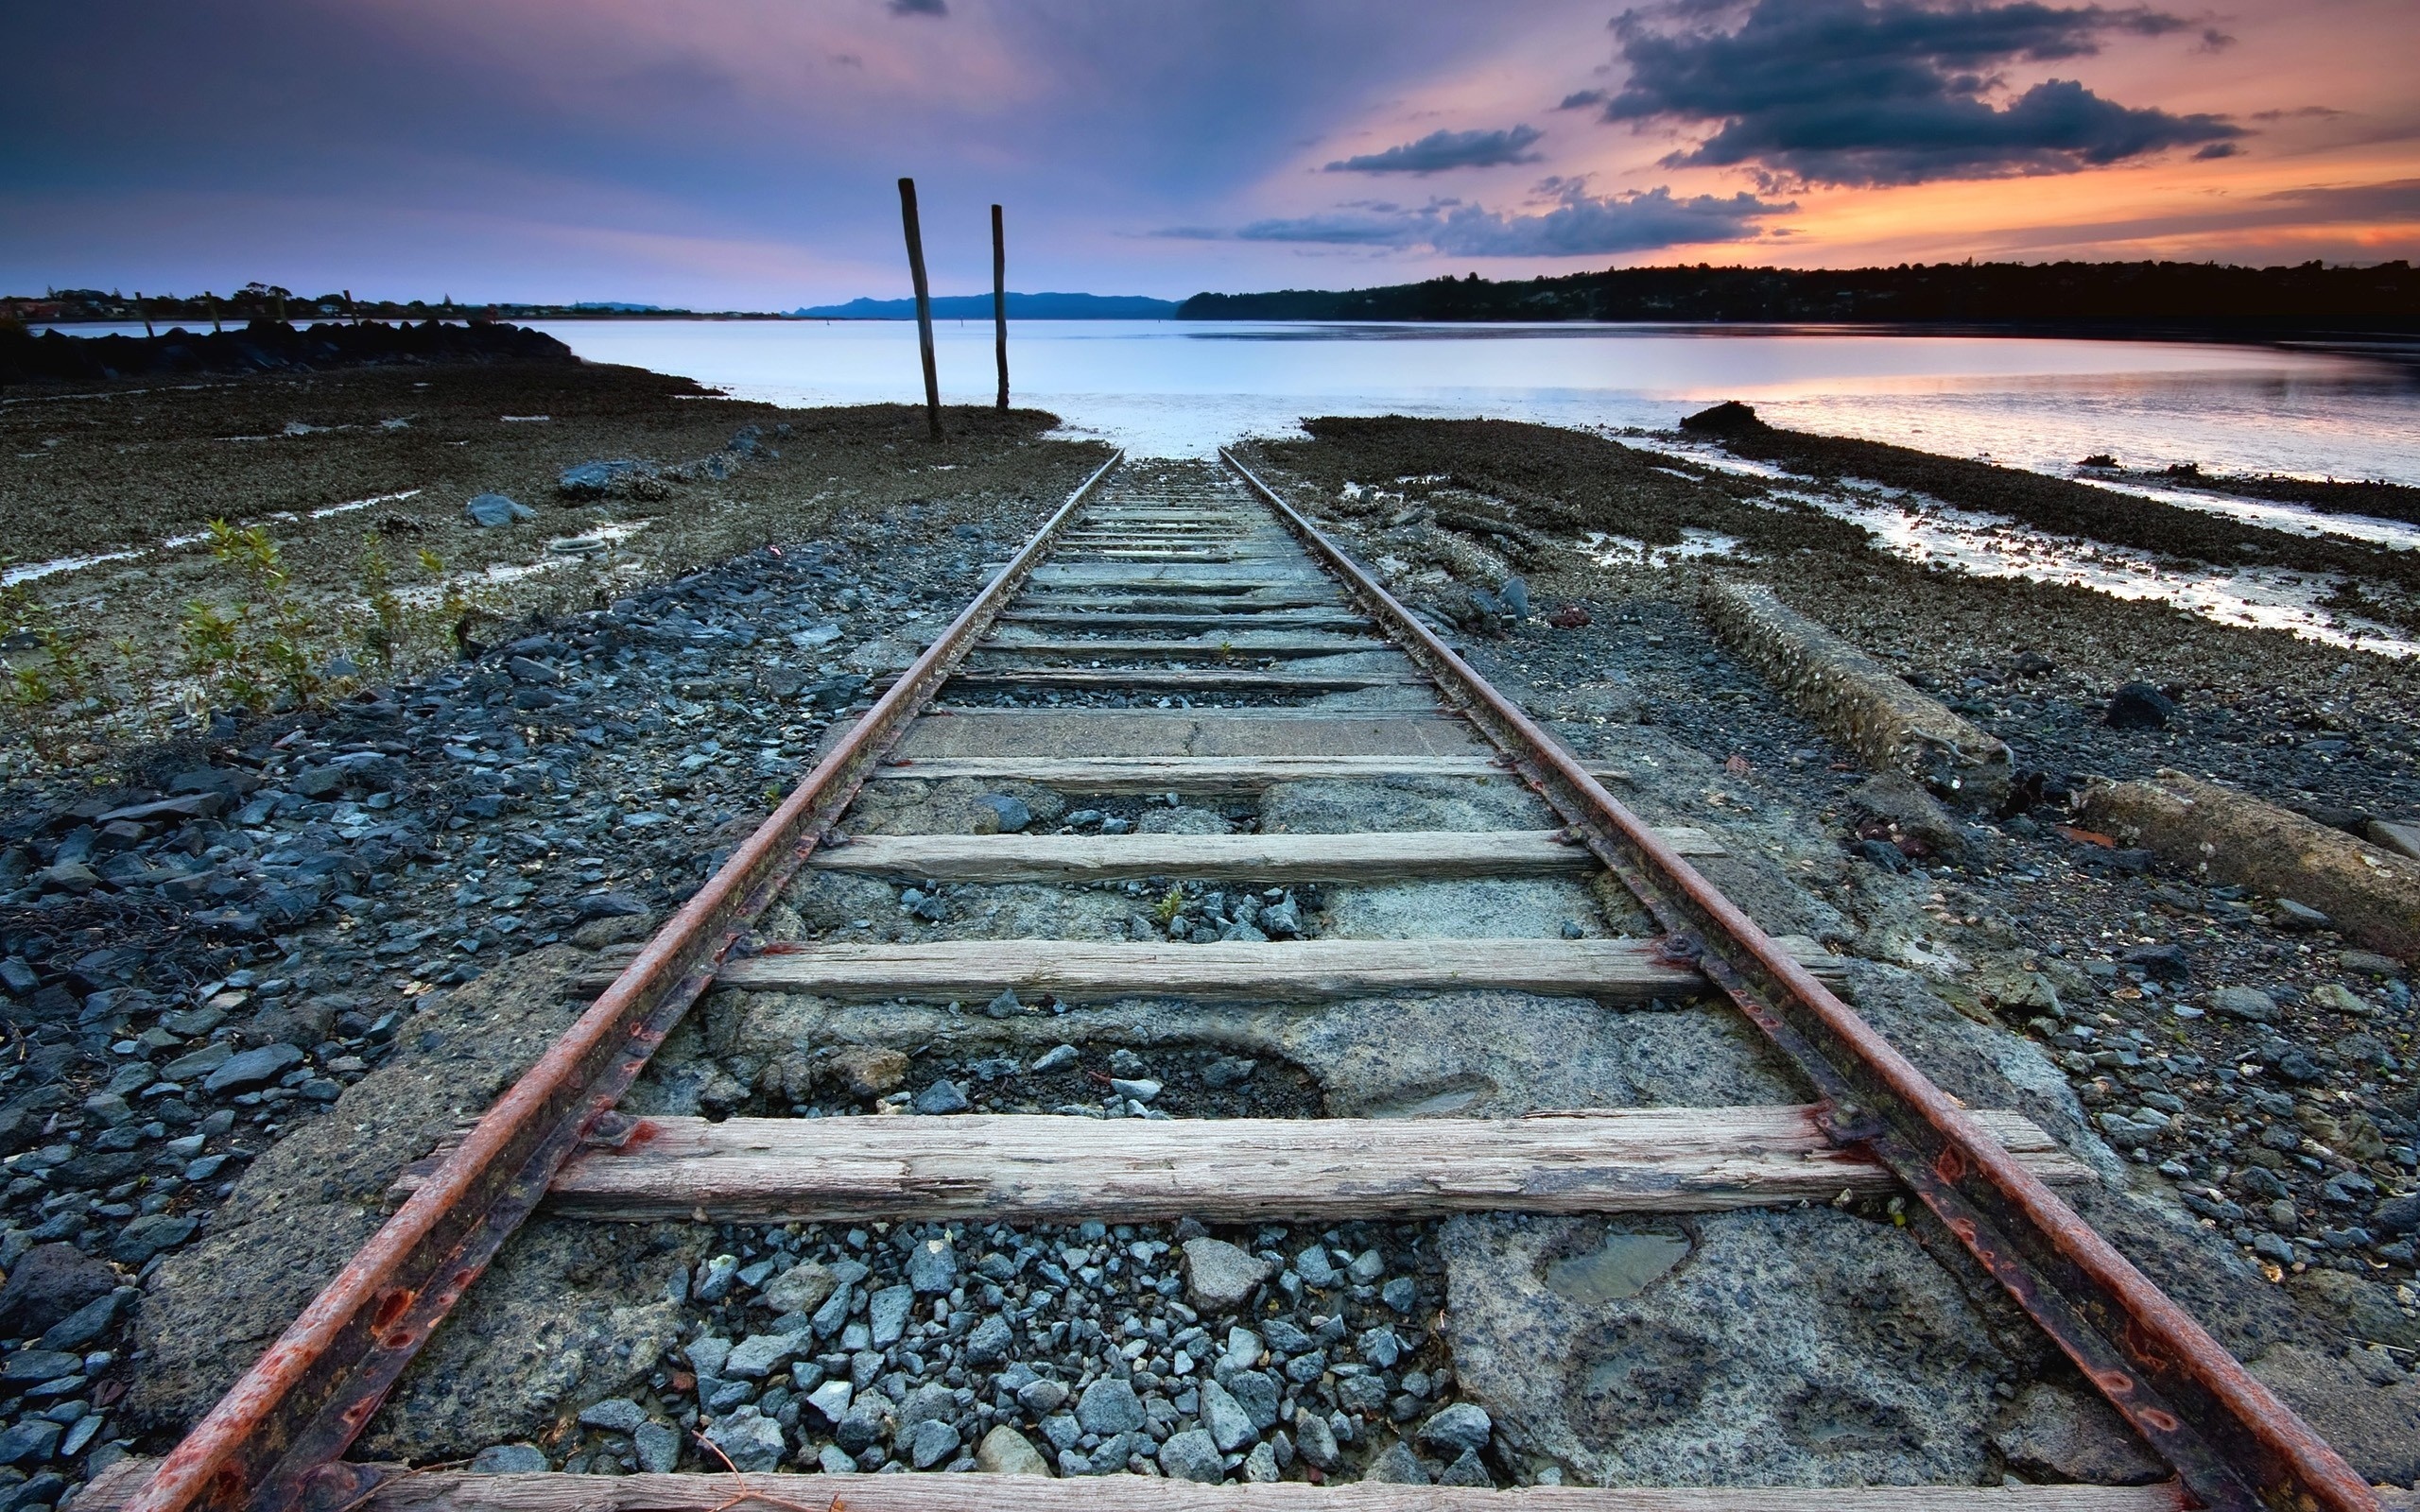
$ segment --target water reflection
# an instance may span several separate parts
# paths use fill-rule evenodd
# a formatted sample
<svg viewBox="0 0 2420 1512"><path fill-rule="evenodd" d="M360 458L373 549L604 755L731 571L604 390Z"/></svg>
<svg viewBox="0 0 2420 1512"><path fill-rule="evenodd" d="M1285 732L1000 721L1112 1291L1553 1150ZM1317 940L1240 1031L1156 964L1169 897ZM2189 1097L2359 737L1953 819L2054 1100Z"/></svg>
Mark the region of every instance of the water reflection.
<svg viewBox="0 0 2420 1512"><path fill-rule="evenodd" d="M2420 484L2420 388L2401 367L2372 356L2285 348L1859 332L1807 327L1514 326L1037 321L1011 325L1011 372L1018 402L1054 409L1074 434L1108 438L1141 455L1205 455L1239 435L1292 435L1305 415L1388 413L1518 419L1557 424L1661 427L1719 398L1748 399L1776 421L2062 472L2091 452L2113 452L2132 467L2196 460L2206 469L2381 477ZM548 322L543 326L585 356L689 375L745 397L796 405L916 399L921 384L911 322ZM944 397L954 403L989 403L994 381L989 323L946 321L936 328Z"/></svg>

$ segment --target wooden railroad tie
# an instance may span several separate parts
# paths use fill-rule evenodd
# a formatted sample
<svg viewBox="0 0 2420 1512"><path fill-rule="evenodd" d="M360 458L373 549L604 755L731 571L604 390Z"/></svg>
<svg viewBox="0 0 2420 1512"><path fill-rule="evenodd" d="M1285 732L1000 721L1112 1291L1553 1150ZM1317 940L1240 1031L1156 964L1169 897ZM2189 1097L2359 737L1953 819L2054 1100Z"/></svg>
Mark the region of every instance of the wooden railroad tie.
<svg viewBox="0 0 2420 1512"><path fill-rule="evenodd" d="M715 977L717 986L856 1000L893 998L991 999L1004 989L1072 1003L1157 998L1294 1004L1399 994L1498 991L1630 1004L1701 996L1709 986L1696 967L1662 959L1655 941L1634 939L1445 938L1359 940L1322 938L1296 942L1124 943L1042 939L950 940L921 944L815 944L784 946L757 955L727 958ZM1845 963L1803 939L1784 942L1820 978L1839 982ZM625 954L600 956L609 965L569 980L574 990L592 996L611 984Z"/></svg>
<svg viewBox="0 0 2420 1512"><path fill-rule="evenodd" d="M1325 833L1067 835L872 834L814 853L810 867L898 879L996 883L1089 882L1158 876L1380 884L1411 880L1592 873L1599 868L1594 854L1558 831L1436 832ZM1703 830L1675 826L1658 833L1684 855L1724 855L1723 846Z"/></svg>
<svg viewBox="0 0 2420 1512"><path fill-rule="evenodd" d="M1317 757L1059 757L985 756L902 758L885 764L873 775L875 780L1023 782L1073 793L1217 794L1255 792L1275 784L1328 781L1386 781L1395 779L1512 780L1510 770L1487 756L1409 756ZM1720 846L1709 832L1669 826L1662 831L1668 842L1683 833L1704 837L1699 843ZM1631 774L1620 768L1594 766L1590 770L1601 782L1629 782Z"/></svg>
<svg viewBox="0 0 2420 1512"><path fill-rule="evenodd" d="M1219 1485L1128 1474L1074 1479L977 1473L834 1476L788 1473L482 1474L392 1465L392 1477L349 1503L350 1512L2184 1512L2190 1501L2175 1482L2140 1486L2042 1485L1799 1487L1646 1487L1529 1486L1511 1490L1358 1481L1324 1486L1297 1482ZM120 1512L159 1461L129 1457L97 1477L74 1503L75 1512Z"/></svg>
<svg viewBox="0 0 2420 1512"><path fill-rule="evenodd" d="M1111 1119L1063 1115L856 1116L819 1119L642 1117L621 1145L579 1151L553 1178L547 1201L558 1213L594 1219L772 1223L956 1220L1028 1223L1202 1221L1234 1222L1406 1220L1478 1211L1564 1213L1708 1211L1896 1193L1896 1177L1861 1151L1831 1145L1811 1105L1554 1111L1510 1119ZM1984 1110L1970 1115L2041 1178L2065 1185L2088 1181L2092 1174L2021 1113ZM451 1142L405 1170L395 1194L414 1191L451 1151Z"/></svg>

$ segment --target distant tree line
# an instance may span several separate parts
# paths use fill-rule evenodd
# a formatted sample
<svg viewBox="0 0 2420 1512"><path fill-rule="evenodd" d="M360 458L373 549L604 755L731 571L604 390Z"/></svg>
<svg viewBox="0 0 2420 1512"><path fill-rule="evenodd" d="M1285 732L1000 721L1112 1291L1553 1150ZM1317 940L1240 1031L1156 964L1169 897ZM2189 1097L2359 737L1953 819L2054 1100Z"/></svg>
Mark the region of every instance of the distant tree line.
<svg viewBox="0 0 2420 1512"><path fill-rule="evenodd" d="M1533 280L1496 282L1470 276L1348 291L1288 290L1251 294L1197 294L1178 307L1178 319L1327 320L1909 323L2187 331L2205 334L2420 333L2420 273L2400 260L2368 267L2326 266L2318 262L2262 268L2187 263L1935 264L1835 270L1700 266L1620 268Z"/></svg>
<svg viewBox="0 0 2420 1512"><path fill-rule="evenodd" d="M40 298L0 295L0 318L32 323L105 321L127 323L147 319L160 331L174 327L218 332L260 320L489 320L615 317L691 317L694 312L623 302L600 301L557 304L456 302L448 295L436 301L355 299L346 290L303 296L275 284L254 282L229 293L164 294L112 289L51 289Z"/></svg>

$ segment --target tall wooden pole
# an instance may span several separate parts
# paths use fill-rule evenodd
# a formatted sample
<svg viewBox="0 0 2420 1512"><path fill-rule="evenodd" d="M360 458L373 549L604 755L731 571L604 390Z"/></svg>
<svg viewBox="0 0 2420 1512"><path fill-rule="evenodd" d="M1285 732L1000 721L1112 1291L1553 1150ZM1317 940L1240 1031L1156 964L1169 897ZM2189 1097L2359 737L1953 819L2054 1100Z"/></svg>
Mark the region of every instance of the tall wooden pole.
<svg viewBox="0 0 2420 1512"><path fill-rule="evenodd" d="M940 440L942 437L935 350L931 319L929 290L922 243L915 188L911 177L898 180L904 227L913 284L921 354L927 405L930 438Z"/></svg>
<svg viewBox="0 0 2420 1512"><path fill-rule="evenodd" d="M1010 403L1010 386L1008 353L1008 333L1005 279L1006 260L1002 205L994 204L991 208L994 281L994 297L995 326L995 352L998 379L996 407L1006 411Z"/></svg>

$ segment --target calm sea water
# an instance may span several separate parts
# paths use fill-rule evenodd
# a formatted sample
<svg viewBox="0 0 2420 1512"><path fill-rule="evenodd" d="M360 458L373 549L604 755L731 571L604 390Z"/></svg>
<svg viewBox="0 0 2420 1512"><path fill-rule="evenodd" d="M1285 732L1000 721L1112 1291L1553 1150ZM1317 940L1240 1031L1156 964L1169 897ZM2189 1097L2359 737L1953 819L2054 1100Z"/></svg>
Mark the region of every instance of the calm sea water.
<svg viewBox="0 0 2420 1512"><path fill-rule="evenodd" d="M1010 328L1013 399L1059 413L1070 433L1104 438L1143 455L1202 455L1236 437L1293 435L1305 415L1395 413L1510 418L1569 425L1661 427L1716 400L1740 398L1776 422L2063 472L2089 453L2111 452L2130 467L2196 461L2205 468L2420 481L2420 373L2411 361L2312 350L2201 344L1894 334L1808 328L1283 324L1161 322L1018 322ZM743 397L798 405L922 398L912 322L568 321L543 326L586 357L686 375ZM941 382L950 403L989 403L994 383L989 322L944 322L937 328Z"/></svg>

